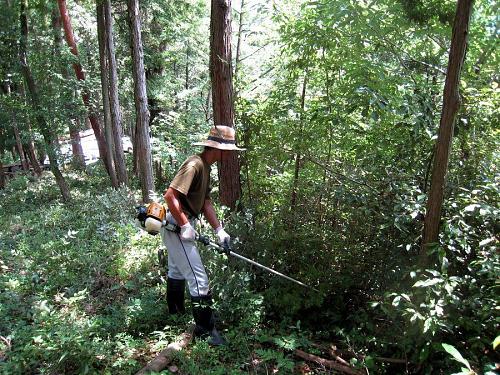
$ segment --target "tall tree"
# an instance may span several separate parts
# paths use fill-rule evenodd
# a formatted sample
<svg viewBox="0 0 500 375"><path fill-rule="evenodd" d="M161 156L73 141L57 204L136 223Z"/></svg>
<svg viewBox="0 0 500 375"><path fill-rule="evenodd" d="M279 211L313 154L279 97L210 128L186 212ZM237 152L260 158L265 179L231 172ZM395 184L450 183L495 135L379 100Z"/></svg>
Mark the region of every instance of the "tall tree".
<svg viewBox="0 0 500 375"><path fill-rule="evenodd" d="M3 168L3 164L1 158L2 160L3 153L0 153L0 189L4 189L5 187L5 183L6 179L5 174Z"/></svg>
<svg viewBox="0 0 500 375"><path fill-rule="evenodd" d="M108 70L109 96L111 119L111 124L113 139L114 161L117 177L120 184L128 185L128 177L125 163L125 159L122 141L123 134L121 110L120 111L117 65L115 53L112 12L110 0L103 0L103 5L105 25L105 37L107 50L108 64Z"/></svg>
<svg viewBox="0 0 500 375"><path fill-rule="evenodd" d="M134 148L134 154L136 155L138 164L138 172L140 177L142 194L142 198L144 202L151 202L151 193L154 192L154 187L151 158L151 150L149 134L149 119L150 115L147 105L146 78L145 73L141 29L139 2L138 0L128 0L127 3L131 44L132 61L134 84L134 93L136 113L136 126Z"/></svg>
<svg viewBox="0 0 500 375"><path fill-rule="evenodd" d="M304 123L305 107L305 101L307 82L307 70L304 75L302 90L300 101L301 109L299 123L299 133L297 138L295 160L294 174L292 190L291 199L291 211L294 212L296 208L297 198L297 194L299 182L299 173L302 160L301 146L303 142L302 138L303 136Z"/></svg>
<svg viewBox="0 0 500 375"><path fill-rule="evenodd" d="M25 118L26 123L27 133L28 133L27 138L25 142L25 147L27 150L28 157L33 168L36 174L39 176L42 174L42 169L38 160L36 156L35 150L35 146L33 141L29 115L26 115L26 120ZM28 104L26 99L26 95L24 85L20 84L18 89L22 102L27 106Z"/></svg>
<svg viewBox="0 0 500 375"><path fill-rule="evenodd" d="M72 149L72 162L74 167L81 170L85 169L85 157L81 143L80 133L77 124L78 117L73 117L68 124ZM68 70L65 64L61 64L61 51L62 47L61 24L61 20L59 12L56 7L54 7L51 14L52 24L54 35L54 47L56 64L59 64L62 77L66 80L70 79Z"/></svg>
<svg viewBox="0 0 500 375"><path fill-rule="evenodd" d="M2 127L0 127L0 189L4 189L5 187L6 181L6 177L4 169L2 160L4 156L6 145L5 146L7 136L6 135L6 129Z"/></svg>
<svg viewBox="0 0 500 375"><path fill-rule="evenodd" d="M97 143L100 156L104 163L108 173L111 173L112 168L110 156L107 152L105 139L104 139L98 117L91 108L90 99L90 95L87 89L82 91L82 99L88 111L88 118L91 124ZM70 19L65 0L58 0L58 4L66 40L69 47L73 55L78 59L78 51L73 32ZM76 76L79 81L85 81L85 75L79 61L75 61L73 64L73 68Z"/></svg>
<svg viewBox="0 0 500 375"><path fill-rule="evenodd" d="M231 0L212 0L211 5L210 36L210 76L211 80L214 124L219 125L234 126L234 111L232 77L231 48ZM221 203L229 207L233 210L236 209L236 203L241 196L240 171L240 166L238 156L235 152L227 154L219 164L220 197Z"/></svg>
<svg viewBox="0 0 500 375"><path fill-rule="evenodd" d="M99 52L100 74L102 97L103 101L104 123L107 153L110 157L109 170L108 170L113 187L117 188L119 183L118 182L112 157L113 153L113 142L111 126L111 116L109 96L108 71L108 61L107 57L108 53L107 48L103 3L99 1L96 4L98 38Z"/></svg>
<svg viewBox="0 0 500 375"><path fill-rule="evenodd" d="M62 174L59 170L56 153L54 147L54 137L43 115L38 92L38 89L29 65L27 52L28 30L28 23L27 14L28 4L27 0L21 0L20 5L20 16L21 36L19 44L19 59L21 67L21 71L27 87L31 102L40 131L42 133L46 146L50 164L50 168L62 193L63 200L67 201L71 199L70 190Z"/></svg>
<svg viewBox="0 0 500 375"><path fill-rule="evenodd" d="M15 116L15 112L12 113L13 119L13 128L15 139L16 144L16 148L20 158L21 164L23 170L28 170L28 164L26 159L20 132L16 122ZM11 87L10 83L7 83L6 87L7 91L7 95L11 96Z"/></svg>
<svg viewBox="0 0 500 375"><path fill-rule="evenodd" d="M235 102L238 97L239 84L239 78L238 73L241 61L241 43L243 38L244 14L245 0L241 0L240 7L238 29L238 35L236 47L235 65L234 70L234 78L236 82L236 87L235 88L234 96Z"/></svg>
<svg viewBox="0 0 500 375"><path fill-rule="evenodd" d="M27 151L27 155L33 168L33 169L37 176L41 176L42 172L42 170L39 162L37 158L36 159L35 147L32 139L30 135L29 138L25 143L25 148ZM28 121L27 126L28 124L28 131L31 135L31 128Z"/></svg>
<svg viewBox="0 0 500 375"><path fill-rule="evenodd" d="M465 58L470 20L472 12L473 0L458 0L452 35L451 46L449 54L448 66L443 95L443 104L438 137L436 145L430 191L428 195L426 215L424 226L421 256L421 263L425 265L428 261L427 248L430 244L438 243L439 230L446 173L447 171L456 115L460 106L459 86L461 69Z"/></svg>

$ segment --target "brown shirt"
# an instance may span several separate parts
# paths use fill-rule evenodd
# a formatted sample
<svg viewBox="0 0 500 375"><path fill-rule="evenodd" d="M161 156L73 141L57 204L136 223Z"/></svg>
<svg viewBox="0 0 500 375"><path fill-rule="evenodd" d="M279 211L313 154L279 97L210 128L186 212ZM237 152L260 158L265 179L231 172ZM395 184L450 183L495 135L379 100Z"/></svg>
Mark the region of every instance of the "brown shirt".
<svg viewBox="0 0 500 375"><path fill-rule="evenodd" d="M205 199L209 199L210 185L210 165L204 162L200 155L193 155L187 159L181 166L179 170L169 186L183 194L181 201L184 210L195 216L199 215L203 207Z"/></svg>

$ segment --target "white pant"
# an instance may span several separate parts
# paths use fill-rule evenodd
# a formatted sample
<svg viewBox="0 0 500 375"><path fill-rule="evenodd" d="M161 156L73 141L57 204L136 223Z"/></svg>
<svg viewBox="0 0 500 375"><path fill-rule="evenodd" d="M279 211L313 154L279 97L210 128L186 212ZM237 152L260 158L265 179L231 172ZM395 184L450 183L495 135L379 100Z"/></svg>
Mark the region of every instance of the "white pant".
<svg viewBox="0 0 500 375"><path fill-rule="evenodd" d="M163 242L167 249L168 255L168 278L181 280L186 279L190 293L192 297L205 296L209 293L209 288L208 277L200 257L195 241L189 241L181 240L179 233L175 233L162 228L161 233ZM171 213L167 213L166 221L177 224ZM191 224L194 228L195 220L191 220Z"/></svg>

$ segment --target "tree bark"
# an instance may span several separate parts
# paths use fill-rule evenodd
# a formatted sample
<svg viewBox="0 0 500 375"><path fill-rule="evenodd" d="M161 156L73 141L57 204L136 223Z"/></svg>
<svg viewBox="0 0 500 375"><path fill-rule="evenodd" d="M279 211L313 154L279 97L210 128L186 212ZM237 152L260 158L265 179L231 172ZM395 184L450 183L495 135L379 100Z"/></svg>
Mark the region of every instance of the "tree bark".
<svg viewBox="0 0 500 375"><path fill-rule="evenodd" d="M6 179L3 167L3 164L1 158L2 157L2 153L0 153L0 189L4 189L5 187L5 183Z"/></svg>
<svg viewBox="0 0 500 375"><path fill-rule="evenodd" d="M139 4L139 0L127 0L127 4L129 20L134 85L134 94L136 113L136 121L135 144L134 153L137 157L138 170L140 177L143 202L151 202L151 195L154 191L154 187L151 158L151 150L149 134L149 119L150 115L147 105L146 78L143 57L143 53Z"/></svg>
<svg viewBox="0 0 500 375"><path fill-rule="evenodd" d="M57 183L60 189L64 201L69 201L71 198L69 188L65 180L58 167L57 158L54 147L53 142L54 137L51 133L50 129L44 118L40 104L37 87L29 66L27 55L28 25L27 20L27 8L28 4L27 0L21 0L20 5L20 14L21 36L19 46L19 58L22 74L27 86L28 92L30 96L33 109L36 114L36 119L45 142L50 164L50 168L55 177Z"/></svg>
<svg viewBox="0 0 500 375"><path fill-rule="evenodd" d="M32 140L30 137L30 140L25 144L28 151L28 157L35 173L37 176L41 176L42 172L41 166L40 165L36 157L36 155L34 145Z"/></svg>
<svg viewBox="0 0 500 375"><path fill-rule="evenodd" d="M21 164L22 169L26 171L29 169L25 156L24 150L20 134L18 127L14 124L13 128L15 139L17 152L20 158Z"/></svg>
<svg viewBox="0 0 500 375"><path fill-rule="evenodd" d="M75 168L81 170L85 170L85 158L81 144L81 141L78 127L74 124L77 122L77 118L73 118L74 122L70 120L68 125L72 149L72 163ZM56 58L56 61L61 61L61 49L62 45L61 26L61 22L60 15L57 9L54 7L51 15L54 35L54 42ZM60 68L62 77L66 80L69 80L69 73L66 67L61 65Z"/></svg>
<svg viewBox="0 0 500 375"><path fill-rule="evenodd" d="M237 101L240 84L238 76L239 66L240 68L241 50L241 45L243 29L244 9L245 4L245 0L241 0L240 7L239 19L238 32L238 37L236 49L235 66L234 71L235 87L234 94L234 98L233 102Z"/></svg>
<svg viewBox="0 0 500 375"><path fill-rule="evenodd" d="M297 348L294 352L295 355L305 360L317 363L328 368L333 369L340 372L353 375L362 375L366 373L363 371L352 368L352 367L337 363L332 360L328 360L312 354L310 354L298 349Z"/></svg>
<svg viewBox="0 0 500 375"><path fill-rule="evenodd" d="M128 179L122 140L123 136L122 119L119 100L119 95L117 65L115 53L113 30L113 24L110 0L103 0L104 9L105 29L106 41L108 56L109 97L111 117L111 125L113 137L114 149L114 159L116 172L119 184L128 185Z"/></svg>
<svg viewBox="0 0 500 375"><path fill-rule="evenodd" d="M456 14L453 27L451 45L443 96L443 105L433 167L430 190L428 197L420 261L422 265L428 264L428 257L427 250L430 245L438 242L445 181L452 142L455 118L460 106L459 83L461 70L465 57L470 19L472 12L473 0L458 0Z"/></svg>
<svg viewBox="0 0 500 375"><path fill-rule="evenodd" d="M110 157L107 152L104 137L102 133L100 124L97 116L92 109L90 103L90 96L87 88L82 91L82 99L88 111L88 117L96 139L99 151L99 154L109 174L111 170L110 161ZM70 19L65 0L58 0L58 4L66 40L69 47L73 55L78 59L78 49L74 37ZM78 62L73 63L73 67L76 76L79 81L85 81L85 76L81 64Z"/></svg>
<svg viewBox="0 0 500 375"><path fill-rule="evenodd" d="M29 136L27 141L25 144L28 151L28 157L33 168L37 176L41 176L42 172L42 169L38 160L36 156L34 143L31 135L32 133L29 116L27 114L26 119L26 124ZM26 98L26 94L23 85L19 85L19 92L23 101L24 101L26 105L28 104Z"/></svg>
<svg viewBox="0 0 500 375"><path fill-rule="evenodd" d="M186 49L186 53L185 76L185 82L184 86L185 90L188 90L189 88L189 65L190 47L189 42L187 42ZM186 99L186 111L187 109L187 103L188 101Z"/></svg>
<svg viewBox="0 0 500 375"><path fill-rule="evenodd" d="M144 367L135 374L138 375L143 375L148 374L152 372L160 372L168 366L171 362L176 353L181 350L188 346L192 339L193 330L191 328L190 331L182 334L180 340L176 342L172 342L161 352L152 360Z"/></svg>
<svg viewBox="0 0 500 375"><path fill-rule="evenodd" d="M24 155L24 150L20 134L19 129L17 126L15 117L15 113L13 110L12 114L13 120L13 128L15 139L16 144L16 148L20 158L22 169L26 171L29 168L26 159ZM10 97L11 95L11 87L10 82L6 84L7 95Z"/></svg>
<svg viewBox="0 0 500 375"><path fill-rule="evenodd" d="M304 76L301 98L301 113L299 123L299 134L297 139L296 148L295 160L294 175L292 191L291 198L291 211L294 212L296 207L297 196L299 177L300 166L302 157L302 137L304 122L303 115L304 117L305 103L305 98L307 83L307 71Z"/></svg>
<svg viewBox="0 0 500 375"><path fill-rule="evenodd" d="M108 171L111 179L112 186L116 188L120 185L117 178L112 156L113 154L113 142L111 126L111 116L109 96L108 78L107 49L103 2L98 0L96 3L97 26L98 36L99 54L100 76L104 118L104 122L106 145L107 152L110 157L109 167Z"/></svg>
<svg viewBox="0 0 500 375"><path fill-rule="evenodd" d="M6 177L2 161L2 159L4 155L4 148L5 146L2 140L3 134L4 133L1 128L0 131L0 189L4 189L6 184Z"/></svg>
<svg viewBox="0 0 500 375"><path fill-rule="evenodd" d="M231 57L231 0L212 0L211 5L210 40L210 75L211 79L214 125L223 125L234 127L234 114ZM241 196L240 171L240 166L237 153L234 152L223 153L223 159L218 164L220 188L220 197L221 203L227 206L232 210L236 210L236 203Z"/></svg>

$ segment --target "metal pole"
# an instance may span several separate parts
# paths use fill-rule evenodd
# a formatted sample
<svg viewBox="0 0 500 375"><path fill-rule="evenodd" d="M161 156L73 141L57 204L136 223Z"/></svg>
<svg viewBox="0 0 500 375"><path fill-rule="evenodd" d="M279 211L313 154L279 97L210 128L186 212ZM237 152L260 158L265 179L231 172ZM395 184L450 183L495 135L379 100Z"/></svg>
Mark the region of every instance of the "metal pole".
<svg viewBox="0 0 500 375"><path fill-rule="evenodd" d="M310 286L290 277L283 274L275 270L265 266L245 257L232 251L231 250L228 254L245 261L251 264L261 268L267 271L286 279L304 287L312 289L315 291L319 292L319 290L315 288Z"/></svg>
<svg viewBox="0 0 500 375"><path fill-rule="evenodd" d="M210 240L206 237L202 236L198 236L197 240L205 245L214 247L225 254L230 255L249 263L267 271L293 282L304 287L311 289L319 293L319 290L290 277L250 259L243 256L235 252L228 248L226 249Z"/></svg>

